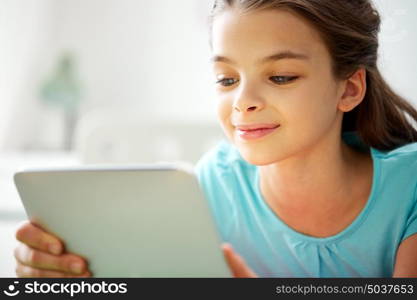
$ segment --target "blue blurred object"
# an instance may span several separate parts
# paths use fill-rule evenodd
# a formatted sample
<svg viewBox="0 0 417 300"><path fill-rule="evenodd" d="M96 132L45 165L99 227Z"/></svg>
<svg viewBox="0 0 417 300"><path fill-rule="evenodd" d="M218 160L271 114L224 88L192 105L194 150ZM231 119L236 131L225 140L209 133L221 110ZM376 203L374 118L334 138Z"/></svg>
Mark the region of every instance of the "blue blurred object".
<svg viewBox="0 0 417 300"><path fill-rule="evenodd" d="M74 129L77 121L78 109L82 98L81 85L76 75L75 64L75 57L70 53L65 53L59 60L55 70L52 75L41 87L41 98L47 105L59 107L64 110L65 126L63 150L68 150L72 149Z"/></svg>

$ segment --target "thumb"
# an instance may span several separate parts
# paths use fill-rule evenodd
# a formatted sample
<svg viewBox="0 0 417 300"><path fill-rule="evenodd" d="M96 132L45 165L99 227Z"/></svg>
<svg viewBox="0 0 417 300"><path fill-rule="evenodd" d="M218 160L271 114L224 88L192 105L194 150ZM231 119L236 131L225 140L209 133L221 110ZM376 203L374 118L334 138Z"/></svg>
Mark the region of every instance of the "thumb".
<svg viewBox="0 0 417 300"><path fill-rule="evenodd" d="M224 256L229 267L234 277L239 278L258 277L247 265L243 258L233 250L232 246L230 244L224 243L226 244L222 244L222 248Z"/></svg>

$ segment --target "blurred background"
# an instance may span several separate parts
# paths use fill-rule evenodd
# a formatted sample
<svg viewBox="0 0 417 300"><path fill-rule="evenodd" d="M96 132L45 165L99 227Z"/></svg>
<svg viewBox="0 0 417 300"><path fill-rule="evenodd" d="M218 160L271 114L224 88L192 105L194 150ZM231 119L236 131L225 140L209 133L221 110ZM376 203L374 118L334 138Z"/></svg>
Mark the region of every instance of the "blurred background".
<svg viewBox="0 0 417 300"><path fill-rule="evenodd" d="M211 73L207 18L213 1L189 0L153 0L0 0L0 246L0 277L14 277L15 262L13 256L15 230L26 217L12 180L13 173L22 168L37 166L61 166L87 164L125 164L168 161L187 161L194 164L203 153L224 138L215 116L214 78ZM383 74L396 91L417 106L417 86L414 82L417 74L417 39L415 14L417 10L417 2L413 0L374 0L383 18L379 63Z"/></svg>

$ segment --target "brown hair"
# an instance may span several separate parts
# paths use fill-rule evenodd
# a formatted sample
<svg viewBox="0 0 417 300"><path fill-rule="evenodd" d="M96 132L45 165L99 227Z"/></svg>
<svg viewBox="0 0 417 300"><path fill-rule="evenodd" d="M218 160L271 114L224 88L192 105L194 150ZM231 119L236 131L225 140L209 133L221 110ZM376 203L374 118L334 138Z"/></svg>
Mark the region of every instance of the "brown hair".
<svg viewBox="0 0 417 300"><path fill-rule="evenodd" d="M417 122L417 110L409 103L394 92L384 80L377 67L378 45L378 35L380 28L380 17L370 0L216 0L211 15L211 21L219 14L227 9L235 8L245 12L256 10L275 9L286 9L308 20L320 33L331 55L333 71L336 78L347 79L361 67L365 69L367 74L366 78L367 88L363 101L351 111L344 113L342 124L342 132L349 131L356 131L360 139L367 145L383 151L391 150L400 146L417 141L417 132L408 118L406 114Z"/></svg>

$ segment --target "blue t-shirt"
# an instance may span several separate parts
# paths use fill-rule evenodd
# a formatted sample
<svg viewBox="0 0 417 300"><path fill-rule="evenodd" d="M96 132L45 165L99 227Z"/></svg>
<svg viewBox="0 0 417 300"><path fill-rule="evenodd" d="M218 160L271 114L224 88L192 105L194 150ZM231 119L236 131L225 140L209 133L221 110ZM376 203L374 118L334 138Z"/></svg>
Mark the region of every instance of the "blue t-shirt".
<svg viewBox="0 0 417 300"><path fill-rule="evenodd" d="M312 237L296 231L288 226L273 212L260 193L258 167L247 162L242 158L236 147L226 141L223 141L204 155L197 164L195 170L202 188L209 202L222 241L231 243L233 247L246 261L249 266L261 277L392 277L397 248L404 239L417 232L417 143L412 143L390 151L383 152L371 147L374 171L371 192L365 207L350 225L338 234L324 238ZM356 134L346 133L342 136L346 143L359 148L365 146L357 142Z"/></svg>

